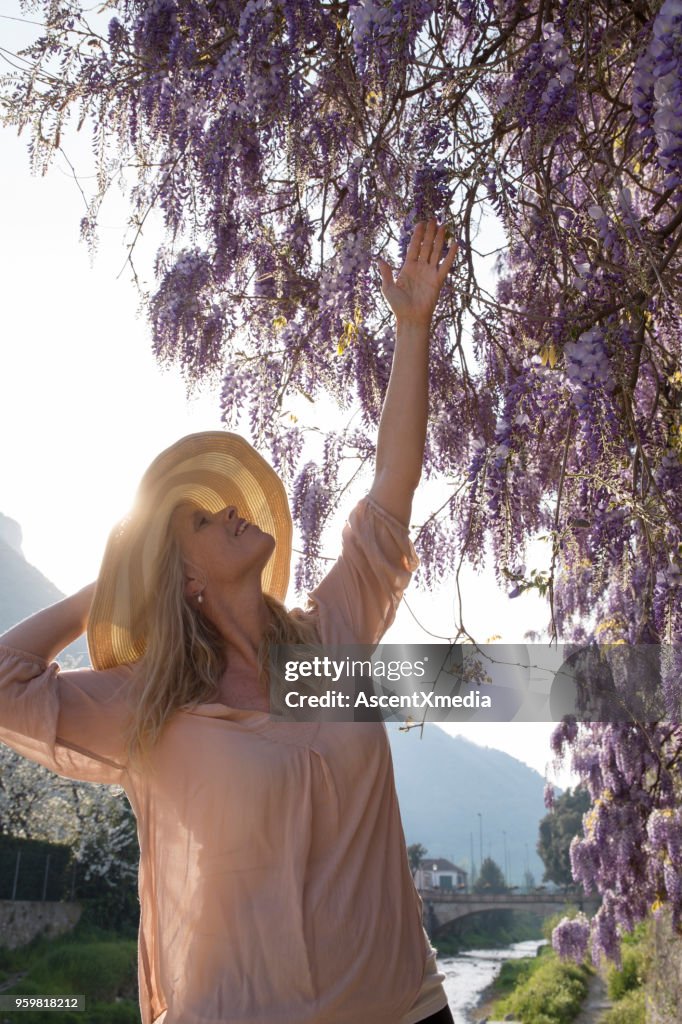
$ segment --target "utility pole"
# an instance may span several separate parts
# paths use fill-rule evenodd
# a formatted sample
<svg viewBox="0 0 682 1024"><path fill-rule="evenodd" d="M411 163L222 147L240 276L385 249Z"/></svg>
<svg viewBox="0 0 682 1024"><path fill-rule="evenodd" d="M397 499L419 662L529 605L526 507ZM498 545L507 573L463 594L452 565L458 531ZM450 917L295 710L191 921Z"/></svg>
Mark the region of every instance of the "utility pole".
<svg viewBox="0 0 682 1024"><path fill-rule="evenodd" d="M471 871L470 888L472 889L475 882L475 876L476 874L474 858L474 853L473 832L470 832L470 853Z"/></svg>
<svg viewBox="0 0 682 1024"><path fill-rule="evenodd" d="M482 816L481 812L477 812L479 819L479 851L480 857L479 872L482 867L483 857L483 843L482 820Z"/></svg>

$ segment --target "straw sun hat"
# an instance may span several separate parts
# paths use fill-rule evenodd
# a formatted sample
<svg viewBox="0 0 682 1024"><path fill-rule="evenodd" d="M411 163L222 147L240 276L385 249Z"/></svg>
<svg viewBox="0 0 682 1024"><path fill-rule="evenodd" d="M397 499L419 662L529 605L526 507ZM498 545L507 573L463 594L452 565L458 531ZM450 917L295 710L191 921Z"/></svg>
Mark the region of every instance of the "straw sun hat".
<svg viewBox="0 0 682 1024"><path fill-rule="evenodd" d="M285 488L275 471L246 440L234 433L217 431L199 433L186 436L164 451L154 460L142 478L132 510L112 531L108 540L89 617L87 637L92 665L99 670L138 660L144 654L146 639L145 608L148 600L154 564L168 527L172 510L181 502L193 502L214 513L233 504L241 516L275 538L276 547L262 573L262 590L283 601L287 590L291 554L292 524Z"/></svg>

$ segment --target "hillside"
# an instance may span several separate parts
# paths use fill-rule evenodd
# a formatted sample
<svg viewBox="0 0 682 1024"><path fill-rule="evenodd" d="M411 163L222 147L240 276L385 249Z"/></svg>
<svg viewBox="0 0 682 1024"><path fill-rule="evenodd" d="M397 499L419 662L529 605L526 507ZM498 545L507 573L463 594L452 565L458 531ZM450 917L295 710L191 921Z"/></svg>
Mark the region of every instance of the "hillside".
<svg viewBox="0 0 682 1024"><path fill-rule="evenodd" d="M36 568L26 561L21 548L22 535L20 525L0 512L0 634L29 615L61 599L65 595ZM64 655L75 659L78 665L89 665L86 641L81 638L65 649Z"/></svg>
<svg viewBox="0 0 682 1024"><path fill-rule="evenodd" d="M539 821L546 813L543 801L544 779L539 773L504 752L478 745L460 736L451 736L435 724L427 724L422 735L418 728L402 733L396 723L388 723L397 787L407 844L421 842L432 856L447 858L467 870L470 866L472 843L475 864L480 860L479 811L481 815L484 857L490 855L504 868L504 834L506 830L507 861L512 884L522 884L526 860L539 885L544 868L535 851Z"/></svg>

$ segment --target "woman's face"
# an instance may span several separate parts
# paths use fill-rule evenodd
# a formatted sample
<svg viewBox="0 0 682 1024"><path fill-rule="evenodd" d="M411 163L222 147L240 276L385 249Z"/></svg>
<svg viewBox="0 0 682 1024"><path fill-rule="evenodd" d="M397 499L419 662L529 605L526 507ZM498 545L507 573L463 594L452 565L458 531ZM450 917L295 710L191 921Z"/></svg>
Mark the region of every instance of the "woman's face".
<svg viewBox="0 0 682 1024"><path fill-rule="evenodd" d="M235 506L229 506L214 514L193 504L184 503L176 508L171 518L171 528L179 543L189 581L188 592L194 593L213 584L222 587L243 582L251 575L258 579L275 546L274 538L255 525L240 517Z"/></svg>

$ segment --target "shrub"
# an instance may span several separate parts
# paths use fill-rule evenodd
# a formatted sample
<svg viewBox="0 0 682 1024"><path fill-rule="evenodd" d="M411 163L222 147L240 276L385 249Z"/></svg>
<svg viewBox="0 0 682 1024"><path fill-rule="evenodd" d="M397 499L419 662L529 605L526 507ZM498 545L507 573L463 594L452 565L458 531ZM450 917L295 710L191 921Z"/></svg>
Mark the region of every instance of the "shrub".
<svg viewBox="0 0 682 1024"><path fill-rule="evenodd" d="M99 896L81 900L82 910L81 919L84 925L89 925L115 932L120 935L130 937L137 937L139 924L140 908L136 889L132 886L123 885L118 889L103 890Z"/></svg>
<svg viewBox="0 0 682 1024"><path fill-rule="evenodd" d="M138 1003L131 1000L124 1000L119 1003L105 1006L96 1006L89 1008L88 1024L140 1024L140 1015Z"/></svg>
<svg viewBox="0 0 682 1024"><path fill-rule="evenodd" d="M614 1001L621 1000L627 993L635 990L641 986L646 978L649 968L650 953L648 949L648 922L640 922L632 932L623 936L621 945L622 965L620 971L613 965L609 965L607 972L608 995Z"/></svg>
<svg viewBox="0 0 682 1024"><path fill-rule="evenodd" d="M503 997L525 982L538 967L540 962L538 958L531 958L525 957L504 962L499 973L493 982L494 990Z"/></svg>
<svg viewBox="0 0 682 1024"><path fill-rule="evenodd" d="M20 1011L22 1024L53 1024L56 1017L59 1020L59 1024L83 1024L83 1017L84 1015L82 1011L46 1011L32 1011ZM27 993L22 992L21 995L34 995L39 993Z"/></svg>
<svg viewBox="0 0 682 1024"><path fill-rule="evenodd" d="M510 995L495 1006L494 1011L499 1017L511 1012L523 1020L524 1024L569 1024L579 1012L587 994L588 986L587 980L591 971L587 966L561 962L554 956L542 958L538 967L526 981Z"/></svg>
<svg viewBox="0 0 682 1024"><path fill-rule="evenodd" d="M644 989L640 988L628 993L600 1018L600 1024L646 1024L646 1010Z"/></svg>
<svg viewBox="0 0 682 1024"><path fill-rule="evenodd" d="M638 948L629 948L622 946L622 966L620 970L610 965L607 974L608 996L614 1001L620 1000L629 992L639 988L645 976L645 956L644 951Z"/></svg>

